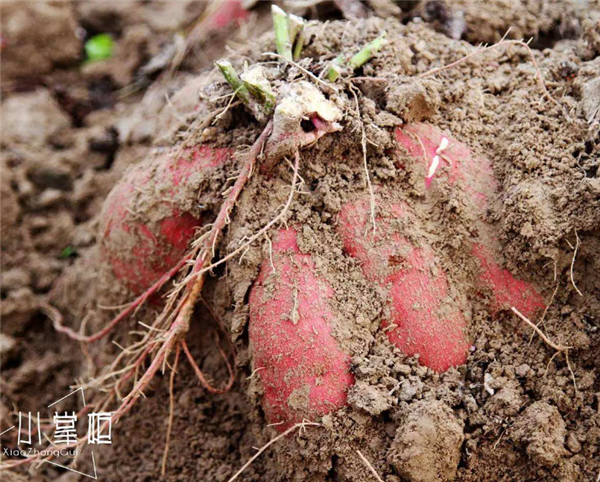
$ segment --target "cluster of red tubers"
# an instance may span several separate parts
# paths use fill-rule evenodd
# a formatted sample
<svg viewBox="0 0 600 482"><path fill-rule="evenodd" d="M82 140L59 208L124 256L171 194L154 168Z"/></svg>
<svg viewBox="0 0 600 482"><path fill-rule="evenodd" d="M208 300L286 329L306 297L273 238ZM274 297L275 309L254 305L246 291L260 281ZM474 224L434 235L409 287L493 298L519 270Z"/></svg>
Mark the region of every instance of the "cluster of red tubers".
<svg viewBox="0 0 600 482"><path fill-rule="evenodd" d="M249 336L254 366L263 385L263 406L267 420L283 430L304 419L314 419L346 405L348 389L354 384L349 355L341 349L332 332L332 323L337 316L329 301L334 295L333 288L317 276L312 255L302 253L298 246L296 229L288 228L276 232L271 259L264 261L249 297ZM407 355L418 355L421 364L439 372L465 363L470 345L466 332L466 321L459 303L442 307L443 300L451 295L450 281L440 265L433 247L422 241L416 243L397 228L394 219L410 222L414 215L411 206L402 201L381 208L385 215L378 215L376 235L368 228L370 209L368 197L349 201L342 207L336 228L347 255L357 260L366 279L386 290L389 316L380 323L390 342ZM185 189L178 189L179 184L188 182L198 172L206 174L228 158L228 153L204 147L193 151L190 160L160 158L154 171L134 169L115 188L107 201L102 227L102 249L116 276L135 292L140 293L182 257L202 220L178 209L173 201ZM470 249L477 264L479 287L489 293L492 312L513 307L529 317L545 305L535 287L517 278L499 265L498 244L486 226L483 215L497 188L489 160L473 155L468 147L429 124L415 123L396 130L398 144L427 168L436 156L434 169L430 169L428 185L435 174L436 182L459 186L480 216L477 240L472 240ZM150 221L139 210L150 209L141 201L144 189L152 189L154 198L165 199L164 209ZM120 251L123 236L132 238L132 254L125 261Z"/></svg>

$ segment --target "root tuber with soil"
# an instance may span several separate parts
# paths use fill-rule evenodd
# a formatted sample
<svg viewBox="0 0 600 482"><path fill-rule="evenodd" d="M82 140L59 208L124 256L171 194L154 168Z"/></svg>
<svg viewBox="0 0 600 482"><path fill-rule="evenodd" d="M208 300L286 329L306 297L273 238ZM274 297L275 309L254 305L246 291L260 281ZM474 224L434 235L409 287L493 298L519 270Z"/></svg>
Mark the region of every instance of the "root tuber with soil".
<svg viewBox="0 0 600 482"><path fill-rule="evenodd" d="M428 41L456 51L458 58L445 62L428 53L417 28L375 18L325 24L308 21L272 6L273 30L253 45L219 60L189 88L197 94L191 114L142 160L124 174L106 198L97 220L97 244L72 269L95 269L99 274L86 306L124 305L114 317L102 311L89 323L76 323L86 313L68 313L66 300L76 292L76 277L60 279L41 308L57 332L80 344L92 364L102 362L76 386L95 390L91 408L111 412L111 424L129 416L168 368L169 403L161 473L168 476L175 419L181 415L174 389L183 370L190 370L205 391L217 397L240 385L251 404L254 432L265 444L229 480L237 480L268 447L299 442L293 450L280 450L274 458L283 478L291 478L298 460L305 462L303 480L367 480L442 480L453 480L459 467L469 464L460 447L474 448L469 435L487 436L499 427L468 421L481 403L491 412L495 403L508 413L513 397L493 398L508 373L482 371L479 350L502 344L485 338L493 330L509 330L504 322L511 310L557 352L563 354L577 393L577 364L570 355L577 347L556 343L530 320L543 312L542 322L555 296L541 276L522 269L505 246L523 233L507 233L502 226L510 186L500 157L492 150L494 129L468 124L479 108L487 113L484 84L489 66L499 62L486 56L506 46L508 61L523 64L521 98L536 94L537 109L550 111L572 130L580 127L528 43L506 39L488 48L475 48L432 34ZM205 313L218 325L214 346L199 346L192 327L206 330ZM215 348L222 366L214 380L207 372L204 352ZM53 458L39 456L2 460L2 470ZM442 76L453 80L453 87L444 88ZM83 448L87 436L69 447ZM460 113L447 105L461 101ZM450 385L461 397L443 392ZM573 282L574 255L568 273ZM473 383L470 370L482 379ZM469 395L483 386L484 394Z"/></svg>

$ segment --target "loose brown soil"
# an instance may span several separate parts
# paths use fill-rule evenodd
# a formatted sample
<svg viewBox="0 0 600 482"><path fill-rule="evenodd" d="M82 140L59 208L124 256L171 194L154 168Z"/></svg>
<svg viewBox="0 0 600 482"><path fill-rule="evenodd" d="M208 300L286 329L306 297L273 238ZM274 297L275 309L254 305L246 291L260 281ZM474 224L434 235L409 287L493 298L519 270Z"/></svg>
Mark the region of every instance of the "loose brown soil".
<svg viewBox="0 0 600 482"><path fill-rule="evenodd" d="M299 249L315 257L317 273L331 284L338 316L333 333L351 357L356 383L349 392L349 406L275 444L246 470L240 480L373 480L373 476L357 453L359 449L385 481L595 481L600 473L600 227L600 83L600 4L596 2L452 2L413 2L399 10L380 0L368 6L392 13L386 20L374 17L349 23L339 20L312 25L304 55L323 63L387 30L389 44L356 74L357 106L350 90L331 97L344 112L343 131L325 136L315 145L301 151L300 174L304 182L285 219L300 230ZM201 43L174 78L140 82L140 90L120 98L121 89L142 78L139 69L203 10L198 2L107 4L53 2L49 4L2 3L2 28L20 47L3 51L2 161L2 364L1 431L15 423L14 411L37 411L67 393L76 380L92 378L119 350L107 340L90 347L90 353L55 331L39 307L51 300L75 329L89 313L86 332L96 332L131 296L98 260L98 224L104 198L127 169L186 138L189 125L229 100L210 101L229 91L211 67L212 59L229 54L223 48ZM203 296L218 320L201 303L186 340L204 372L217 384L228 377L213 337L220 322L237 348L237 383L229 393L213 396L201 388L187 363L180 363L174 387L175 412L166 480L228 480L258 448L278 433L267 425L260 403L261 388L248 343L248 292L270 247L265 238L209 277ZM392 197L414 206L415 222L398 224L411 239L424 239L434 247L441 267L454 285L453 302L463 306L473 344L467 364L438 375L391 345L379 326L387 308L382 292L365 279L357 262L344 253L336 225L344 201L368 197L361 147L362 125L368 139L368 163L379 206ZM500 246L504 267L539 287L549 306L541 327L550 339L569 347L569 364L510 311L491 312L486 295L477 290L471 252L464 241L472 236L475 219L461 190L444 185L425 191L423 166L394 146L393 128L411 121L426 121L445 130L492 163L500 192L485 218ZM169 402L169 372L156 378L137 406L114 427L113 444L95 450L100 480L158 480L165 442ZM244 191L216 256L232 251L274 217L288 196L293 172L285 161L269 172L257 171ZM191 135L192 143L210 142L242 152L257 138L261 128L241 106L235 106L213 126ZM247 28L226 34L237 52L230 57L235 66L266 60L260 53L275 50L266 7L260 4ZM534 54L548 89L560 106L543 97L528 51L513 44L486 51L436 75L417 80L418 75L471 54L478 43L499 41L510 26L509 38L533 36ZM81 41L73 33L77 25L91 32L114 32L118 47L114 59L81 67ZM137 320L152 321L161 305L150 303L110 338L129 343ZM236 159L199 188L218 193L240 166ZM31 480L77 480L74 475L44 464L35 474L19 473ZM34 28L29 37L16 27L32 31L30 21L45 18L57 31ZM88 449L78 461L78 471L92 471ZM330 5L321 5L303 14L331 15ZM205 204L207 220L218 211L218 201ZM287 79L300 79L303 72L291 66ZM10 433L2 436L2 446L15 446Z"/></svg>

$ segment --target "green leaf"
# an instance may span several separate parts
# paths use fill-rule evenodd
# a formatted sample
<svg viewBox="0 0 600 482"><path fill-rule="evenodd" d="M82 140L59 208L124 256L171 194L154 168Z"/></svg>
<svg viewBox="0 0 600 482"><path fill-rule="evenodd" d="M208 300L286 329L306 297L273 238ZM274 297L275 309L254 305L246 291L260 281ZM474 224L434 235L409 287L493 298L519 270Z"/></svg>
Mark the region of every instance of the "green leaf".
<svg viewBox="0 0 600 482"><path fill-rule="evenodd" d="M109 34L97 34L89 39L85 44L84 48L87 56L87 61L94 61L108 59L113 55L114 46L114 42L112 38Z"/></svg>
<svg viewBox="0 0 600 482"><path fill-rule="evenodd" d="M59 256L60 259L66 259L74 256L77 254L75 249L74 247L69 245L69 246L64 247Z"/></svg>

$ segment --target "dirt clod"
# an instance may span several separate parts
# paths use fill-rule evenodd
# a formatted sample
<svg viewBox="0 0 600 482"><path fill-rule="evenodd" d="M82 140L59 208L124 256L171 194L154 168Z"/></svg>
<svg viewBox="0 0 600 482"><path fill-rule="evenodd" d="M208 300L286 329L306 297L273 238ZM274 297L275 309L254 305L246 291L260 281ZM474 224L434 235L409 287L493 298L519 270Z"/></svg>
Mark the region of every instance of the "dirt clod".
<svg viewBox="0 0 600 482"><path fill-rule="evenodd" d="M54 1L48 2L25 2L11 1L2 3L2 36L3 40L2 63L2 82L11 79L44 74L57 67L75 63L81 56L81 41L76 35L77 24L73 9L73 4L69 2Z"/></svg>
<svg viewBox="0 0 600 482"><path fill-rule="evenodd" d="M437 82L424 79L419 81L402 81L394 83L388 88L386 108L400 117L406 122L421 121L429 119L436 113L440 106L441 98L438 92L440 87Z"/></svg>
<svg viewBox="0 0 600 482"><path fill-rule="evenodd" d="M531 459L540 465L549 468L555 466L567 453L564 447L566 432L565 423L556 407L544 402L535 402L524 411L516 420L512 430L513 439L524 446L527 453Z"/></svg>
<svg viewBox="0 0 600 482"><path fill-rule="evenodd" d="M392 464L401 476L412 482L426 482L449 481L454 480L460 458L460 452L464 437L463 424L449 407L441 401L420 401L409 406L397 430L390 455Z"/></svg>

